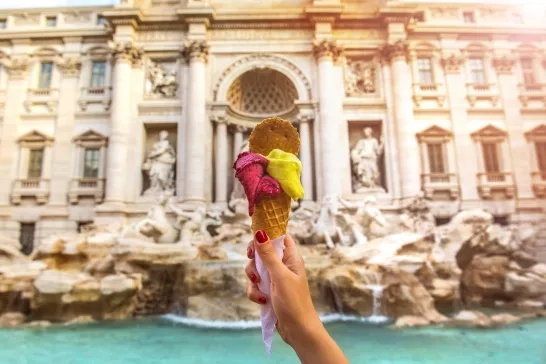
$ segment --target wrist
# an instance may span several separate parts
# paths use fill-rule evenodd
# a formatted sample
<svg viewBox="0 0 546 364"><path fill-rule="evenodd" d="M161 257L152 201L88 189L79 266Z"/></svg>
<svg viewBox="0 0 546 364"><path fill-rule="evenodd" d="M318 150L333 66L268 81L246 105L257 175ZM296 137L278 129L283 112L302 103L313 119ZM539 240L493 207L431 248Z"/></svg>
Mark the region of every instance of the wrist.
<svg viewBox="0 0 546 364"><path fill-rule="evenodd" d="M317 313L311 319L306 320L304 324L300 326L300 330L298 332L294 332L294 339L290 341L289 345L297 352L301 350L307 350L320 344L323 340L328 334Z"/></svg>

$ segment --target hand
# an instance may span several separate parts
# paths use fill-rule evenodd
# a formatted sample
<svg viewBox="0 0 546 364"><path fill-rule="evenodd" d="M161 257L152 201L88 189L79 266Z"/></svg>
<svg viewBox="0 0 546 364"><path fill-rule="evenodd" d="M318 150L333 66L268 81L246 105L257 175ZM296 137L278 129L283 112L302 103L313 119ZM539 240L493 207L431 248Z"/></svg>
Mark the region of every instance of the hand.
<svg viewBox="0 0 546 364"><path fill-rule="evenodd" d="M271 302L277 317L277 330L285 342L295 348L317 333L324 329L318 315L315 310L312 302L303 260L292 237L288 234L284 240L285 246L282 262L278 257L271 242L264 232L257 231L255 240L251 241L247 251L250 261L246 267L245 271L250 280L247 292L248 297L251 301L261 304L267 304L267 298L258 288L260 278L256 269L254 257L256 252L260 255L265 267L269 272L271 283Z"/></svg>

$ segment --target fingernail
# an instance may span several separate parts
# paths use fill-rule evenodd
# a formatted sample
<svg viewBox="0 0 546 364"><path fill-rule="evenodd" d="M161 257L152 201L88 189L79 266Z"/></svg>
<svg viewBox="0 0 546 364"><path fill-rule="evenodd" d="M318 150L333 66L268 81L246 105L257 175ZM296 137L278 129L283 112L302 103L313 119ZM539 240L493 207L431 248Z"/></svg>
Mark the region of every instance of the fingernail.
<svg viewBox="0 0 546 364"><path fill-rule="evenodd" d="M259 244L260 243L265 243L268 239L268 237L265 231L261 230L259 230L255 233L255 237Z"/></svg>
<svg viewBox="0 0 546 364"><path fill-rule="evenodd" d="M259 303L262 304L266 304L267 301L265 297L260 297L258 300Z"/></svg>
<svg viewBox="0 0 546 364"><path fill-rule="evenodd" d="M256 282L257 281L257 277L253 272L250 276L250 280L253 282Z"/></svg>
<svg viewBox="0 0 546 364"><path fill-rule="evenodd" d="M252 255L253 251L252 248L248 247L250 248L247 248L247 257L250 259L252 259Z"/></svg>

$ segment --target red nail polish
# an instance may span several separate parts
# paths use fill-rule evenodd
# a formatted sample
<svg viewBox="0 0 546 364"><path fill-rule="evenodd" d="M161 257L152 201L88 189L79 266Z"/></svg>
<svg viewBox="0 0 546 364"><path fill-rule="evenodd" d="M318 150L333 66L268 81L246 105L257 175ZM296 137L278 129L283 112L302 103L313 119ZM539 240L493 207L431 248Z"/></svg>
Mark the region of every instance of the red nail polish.
<svg viewBox="0 0 546 364"><path fill-rule="evenodd" d="M260 297L258 300L259 303L262 304L266 304L267 301L265 297Z"/></svg>
<svg viewBox="0 0 546 364"><path fill-rule="evenodd" d="M255 234L255 236L256 240L260 243L265 243L268 239L268 237L265 231L261 230L258 230Z"/></svg>
<svg viewBox="0 0 546 364"><path fill-rule="evenodd" d="M252 248L248 247L250 248L247 248L247 257L250 259L252 259L252 255L253 251Z"/></svg>
<svg viewBox="0 0 546 364"><path fill-rule="evenodd" d="M253 282L256 282L257 281L257 277L253 272L250 276L250 280Z"/></svg>

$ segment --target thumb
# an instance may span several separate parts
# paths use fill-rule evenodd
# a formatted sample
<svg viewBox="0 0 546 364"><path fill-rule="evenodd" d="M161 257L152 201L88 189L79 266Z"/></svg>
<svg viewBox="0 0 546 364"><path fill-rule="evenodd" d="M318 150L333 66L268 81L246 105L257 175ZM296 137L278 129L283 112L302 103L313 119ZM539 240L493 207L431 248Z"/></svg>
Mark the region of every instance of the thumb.
<svg viewBox="0 0 546 364"><path fill-rule="evenodd" d="M258 230L255 234L255 249L262 261L264 265L268 272L272 275L279 272L284 268L285 268L281 260L277 254L272 243L264 230Z"/></svg>

